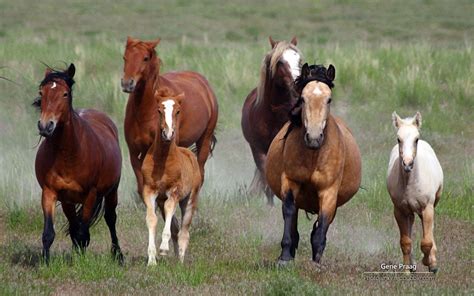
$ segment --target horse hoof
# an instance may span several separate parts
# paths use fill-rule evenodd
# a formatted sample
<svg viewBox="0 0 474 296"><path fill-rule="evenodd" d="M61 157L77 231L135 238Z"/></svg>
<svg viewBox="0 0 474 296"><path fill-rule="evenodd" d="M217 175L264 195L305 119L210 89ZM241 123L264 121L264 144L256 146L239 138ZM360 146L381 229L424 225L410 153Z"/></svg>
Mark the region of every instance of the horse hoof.
<svg viewBox="0 0 474 296"><path fill-rule="evenodd" d="M438 271L438 267L436 266L432 267L429 267L429 272L433 272L431 273L436 274Z"/></svg>
<svg viewBox="0 0 474 296"><path fill-rule="evenodd" d="M125 265L124 258L123 254L121 253L116 255L115 256L115 260L118 262L119 266L123 266Z"/></svg>
<svg viewBox="0 0 474 296"><path fill-rule="evenodd" d="M147 266L156 266L157 264L156 259L152 259L154 260L148 260L148 262Z"/></svg>
<svg viewBox="0 0 474 296"><path fill-rule="evenodd" d="M168 250L164 250L160 249L160 255L163 256L167 256L168 254Z"/></svg>
<svg viewBox="0 0 474 296"><path fill-rule="evenodd" d="M276 265L278 266L276 267L285 267L289 265L290 265L290 263L294 260L284 260L280 258L277 261Z"/></svg>

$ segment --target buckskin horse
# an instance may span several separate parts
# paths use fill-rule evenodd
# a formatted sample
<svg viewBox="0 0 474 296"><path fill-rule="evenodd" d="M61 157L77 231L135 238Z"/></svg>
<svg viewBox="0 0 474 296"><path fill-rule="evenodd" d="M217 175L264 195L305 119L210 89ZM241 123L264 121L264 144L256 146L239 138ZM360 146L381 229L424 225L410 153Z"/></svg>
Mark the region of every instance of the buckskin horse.
<svg viewBox="0 0 474 296"><path fill-rule="evenodd" d="M147 209L146 220L149 232L148 259L148 265L156 265L156 254L155 239L157 220L155 209L157 203L165 219L165 224L162 235L162 241L160 247L160 255L167 255L169 250L169 239L173 239L175 251L179 256L181 262L183 262L186 250L189 243L189 229L193 214L197 206L198 196L202 183L199 166L196 157L189 149L177 146L177 140L179 133L179 128L182 106L185 94L175 95L168 89L160 89L156 95L159 118L157 122L157 130L154 141L144 158L142 172L144 179L143 199ZM181 230L172 227L172 222L178 203L181 209L182 217L182 226Z"/></svg>
<svg viewBox="0 0 474 296"><path fill-rule="evenodd" d="M188 147L196 143L197 156L202 178L204 178L204 166L216 142L214 132L218 117L218 105L215 95L208 82L202 75L192 71L170 72L160 75L160 69L161 61L155 49L161 40L143 41L128 37L124 55L124 72L121 82L123 91L129 94L124 123L125 137L129 149L130 159L137 181L138 193L142 194L143 184L143 178L141 170L144 157L154 140L157 129L158 115L157 110L158 106L154 96L155 92L161 87L169 89L175 93L184 93L185 97L182 103L182 113L180 117L178 146Z"/></svg>
<svg viewBox="0 0 474 296"><path fill-rule="evenodd" d="M42 237L43 247L43 258L49 263L50 247L55 237L54 224L55 209L57 201L61 202L62 209L68 220L68 231L74 247L83 250L88 246L90 240L89 227L100 217L102 206L105 202L105 219L111 235L113 256L122 264L123 259L115 229L116 220L117 192L121 175L121 154L119 145L117 128L108 116L98 111L89 109L74 110L72 106L72 90L75 68L72 63L66 71L58 71L48 68L39 89L39 96L33 104L41 110L41 116L38 124L39 134L45 138L38 150L35 163L36 177L42 189L42 205L44 216L44 229Z"/></svg>
<svg viewBox="0 0 474 296"><path fill-rule="evenodd" d="M269 36L270 44L272 48L270 52L266 54L261 64L260 79L258 86L250 92L245 101L242 111L241 125L243 134L251 149L256 166L255 173L249 191L254 194L264 191L269 205L273 205L273 195L265 180L263 173L267 152L272 140L285 123L288 121L288 113L296 101L296 97L293 91L293 86L294 80L300 73L300 68L302 56L297 46L297 40L295 36L290 42L282 41L275 41Z"/></svg>
<svg viewBox="0 0 474 296"><path fill-rule="evenodd" d="M311 235L312 255L312 260L319 264L325 247L327 231L335 216L337 207L342 206L358 191L361 179L361 159L359 149L351 132L342 120L330 114L331 89L335 75L335 69L331 64L328 69L318 67L311 69L306 63L302 68L302 74L295 82L295 90L301 90L301 95L290 114L290 122L283 127L274 139L269 149L265 170L268 183L273 191L282 201L282 209L284 221L284 229L281 244L282 250L277 263L284 264L294 259L299 241L299 234L297 228L298 210L302 209L309 213L318 213L318 218L313 227Z"/></svg>

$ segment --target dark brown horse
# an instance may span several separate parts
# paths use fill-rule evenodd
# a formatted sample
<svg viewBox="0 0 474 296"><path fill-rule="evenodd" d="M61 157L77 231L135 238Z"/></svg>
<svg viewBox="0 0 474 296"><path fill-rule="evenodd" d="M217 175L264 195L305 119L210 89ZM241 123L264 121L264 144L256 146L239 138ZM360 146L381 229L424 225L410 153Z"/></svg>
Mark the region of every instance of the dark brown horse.
<svg viewBox="0 0 474 296"><path fill-rule="evenodd" d="M158 106L154 96L156 90L161 87L170 89L175 93L184 93L185 97L182 104L180 122L178 145L184 147L188 147L195 143L197 151L197 157L203 179L204 177L204 165L210 154L215 143L214 131L217 123L218 115L218 106L216 98L207 80L201 75L192 71L170 72L163 75L159 73L161 61L154 48L159 44L160 39L153 41L142 41L128 37L124 57L124 72L122 80L122 87L124 92L130 93L126 109L125 122L125 136L129 150L131 163L137 179L139 193L141 194L143 189L143 178L141 170L144 157L154 140L159 117L157 111Z"/></svg>
<svg viewBox="0 0 474 296"><path fill-rule="evenodd" d="M293 91L293 83L295 78L300 75L301 54L297 47L297 41L294 37L291 42L281 41L278 42L269 37L270 42L272 49L264 58L261 66L259 86L253 89L247 97L242 110L241 124L244 136L250 146L256 166L255 174L251 185L249 191L254 194L264 191L267 197L268 204L273 205L273 195L264 178L263 173L267 152L271 142L280 129L288 120L288 113L296 101L295 95Z"/></svg>
<svg viewBox="0 0 474 296"><path fill-rule="evenodd" d="M117 194L121 173L121 154L119 146L117 129L113 122L104 114L93 109L79 110L74 110L72 106L72 90L75 68L72 63L67 70L63 72L47 69L43 80L40 84L39 96L33 104L41 108L41 116L38 125L40 135L46 138L41 144L37 152L35 166L37 179L42 189L42 205L44 216L44 229L42 238L43 246L43 257L48 263L50 247L55 237L55 233L53 224L56 204L58 200L69 222L68 230L74 247L84 250L88 246L90 239L89 228L100 216L102 207L105 202L105 219L110 231L112 242L112 254L123 264L123 256L120 249L115 228L116 218Z"/></svg>
<svg viewBox="0 0 474 296"><path fill-rule="evenodd" d="M302 69L301 77L297 79L295 90L302 90L300 98L290 113L290 122L285 125L274 139L268 152L266 167L266 175L268 183L277 196L282 200L282 207L284 222L284 230L281 244L282 250L279 259L279 264L284 264L294 259L299 240L299 235L297 230L298 210L302 209L311 213L318 213L318 218L314 225L311 235L312 255L312 260L319 263L325 247L327 231L335 216L337 207L341 206L349 200L359 189L361 178L361 158L358 146L351 132L342 120L330 114L331 92L332 81L335 76L335 70L332 65L327 69L315 69L315 73L324 75L311 76L313 72L306 63Z"/></svg>

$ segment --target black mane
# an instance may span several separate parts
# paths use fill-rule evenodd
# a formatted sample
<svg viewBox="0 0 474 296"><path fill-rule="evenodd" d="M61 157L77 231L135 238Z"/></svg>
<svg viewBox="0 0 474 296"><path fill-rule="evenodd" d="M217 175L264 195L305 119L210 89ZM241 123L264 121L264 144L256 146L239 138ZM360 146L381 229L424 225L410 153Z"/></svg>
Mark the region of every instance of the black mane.
<svg viewBox="0 0 474 296"><path fill-rule="evenodd" d="M309 82L313 81L317 81L322 82L328 85L331 89L335 86L333 82L333 81L328 78L327 73L328 69L323 65L319 65L315 64L316 65L310 65L309 68L309 73L306 75L303 74L296 78L295 83L294 81L295 89L298 93L298 95L301 95L301 93L304 88Z"/></svg>

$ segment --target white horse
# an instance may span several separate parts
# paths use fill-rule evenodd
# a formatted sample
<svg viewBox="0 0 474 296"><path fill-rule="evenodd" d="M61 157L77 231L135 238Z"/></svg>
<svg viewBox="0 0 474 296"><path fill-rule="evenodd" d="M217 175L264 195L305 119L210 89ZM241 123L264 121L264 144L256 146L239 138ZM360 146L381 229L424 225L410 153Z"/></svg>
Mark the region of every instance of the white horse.
<svg viewBox="0 0 474 296"><path fill-rule="evenodd" d="M400 243L403 256L404 269L414 271L414 264L411 254L412 241L411 236L415 212L422 219L423 237L421 241L421 249L424 255L422 263L429 267L429 271L436 273L438 268L436 262L436 247L433 234L434 220L434 208L439 200L443 186L443 171L434 151L428 143L419 139L420 135L419 130L421 126L421 115L418 111L414 117L402 119L394 112L392 116L393 125L397 128L398 144L394 146L391 152L387 176L387 187L394 206L394 214L400 230Z"/></svg>

